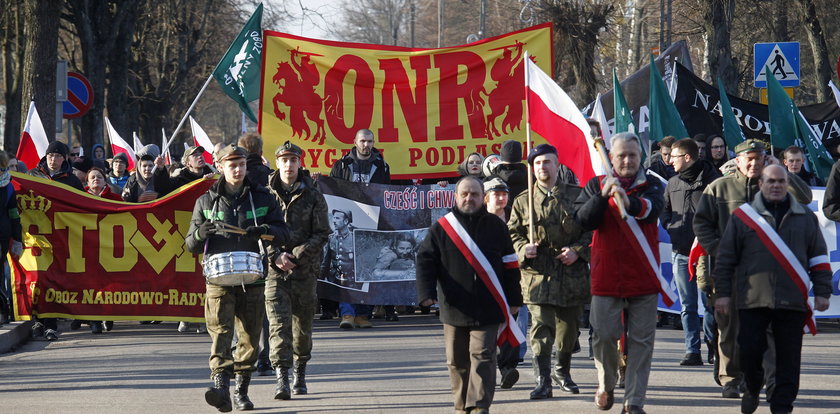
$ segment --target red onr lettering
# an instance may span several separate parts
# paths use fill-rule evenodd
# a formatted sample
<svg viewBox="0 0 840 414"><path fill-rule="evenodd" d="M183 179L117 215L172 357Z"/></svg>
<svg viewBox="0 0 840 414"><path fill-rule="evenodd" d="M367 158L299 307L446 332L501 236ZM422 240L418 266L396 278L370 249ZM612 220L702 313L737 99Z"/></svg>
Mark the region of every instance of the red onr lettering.
<svg viewBox="0 0 840 414"><path fill-rule="evenodd" d="M464 138L464 132L459 117L459 100L463 99L471 131L470 135L474 138L486 138L486 126L483 108L484 104L480 95L485 92L484 85L486 74L486 68L483 59L475 53L466 51L460 51L435 55L435 67L440 70L439 97L440 126L435 127L435 140L460 140ZM458 83L459 70L461 66L466 67L466 77L462 83Z"/></svg>
<svg viewBox="0 0 840 414"><path fill-rule="evenodd" d="M373 105L374 99L373 95L375 80L372 70L362 58L352 55L342 55L336 61L331 69L326 73L325 78L324 96L325 116L332 133L341 143L350 144L354 143L355 133L360 129L370 127L373 115ZM344 117L343 87L345 78L350 71L354 71L356 76L353 95L354 119L351 125L347 126Z"/></svg>
<svg viewBox="0 0 840 414"><path fill-rule="evenodd" d="M418 148L409 148L410 167L414 167L418 166L416 161L422 157L422 150Z"/></svg>
<svg viewBox="0 0 840 414"><path fill-rule="evenodd" d="M400 59L380 59L380 69L384 71L385 76L382 91L382 117L383 127L378 129L378 139L382 142L397 142L399 134L395 125L394 92L399 100L401 110L413 142L428 142L428 118L427 99L428 71L431 65L431 55L422 55L420 56L411 56L409 60L411 68L414 70L416 79L414 88L412 88L405 69L402 64ZM416 90L416 95L412 97L412 89Z"/></svg>

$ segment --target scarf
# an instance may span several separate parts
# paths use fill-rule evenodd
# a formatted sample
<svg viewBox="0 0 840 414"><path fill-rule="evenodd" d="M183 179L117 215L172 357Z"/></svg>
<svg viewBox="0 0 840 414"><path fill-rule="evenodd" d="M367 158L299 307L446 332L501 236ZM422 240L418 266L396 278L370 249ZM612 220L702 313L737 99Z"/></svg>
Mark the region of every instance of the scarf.
<svg viewBox="0 0 840 414"><path fill-rule="evenodd" d="M4 187L9 184L11 177L10 173L8 168L0 168L0 187Z"/></svg>

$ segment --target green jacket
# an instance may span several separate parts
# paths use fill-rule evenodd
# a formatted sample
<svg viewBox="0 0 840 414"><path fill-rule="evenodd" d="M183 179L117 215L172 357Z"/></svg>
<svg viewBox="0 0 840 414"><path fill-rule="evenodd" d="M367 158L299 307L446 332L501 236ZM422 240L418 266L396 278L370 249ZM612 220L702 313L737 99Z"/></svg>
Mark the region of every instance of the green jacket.
<svg viewBox="0 0 840 414"><path fill-rule="evenodd" d="M752 202L758 192L758 179L749 179L738 170L731 174L720 178L707 186L699 201L694 218L693 229L700 245L713 257L717 252L718 245L729 220L731 213L742 204ZM796 201L808 205L812 200L812 193L810 187L800 178L794 174L788 173L789 184L788 191Z"/></svg>
<svg viewBox="0 0 840 414"><path fill-rule="evenodd" d="M324 196L315 186L313 180L302 169L298 180L289 191L283 190L278 170L270 175L268 189L276 199L290 231L290 236L287 242L280 246L269 249L270 265L268 278L294 279L317 278L323 253L323 247L326 243L331 232L328 219L327 206ZM275 260L283 252L292 253L298 260L297 266L291 272L285 272L276 267Z"/></svg>
<svg viewBox="0 0 840 414"><path fill-rule="evenodd" d="M767 308L805 311L805 298L771 253L757 236L755 231L750 228L738 217L731 219L720 242L720 247L713 273L717 298L735 297L737 309ZM776 231L784 243L790 248L796 259L806 271L813 285L813 295L830 298L832 274L830 268L812 267L809 263L811 259L822 257L827 258L827 249L816 215L805 206L794 201L790 201L790 207L779 223L775 222L774 216L767 210L762 196L756 196L751 205Z"/></svg>
<svg viewBox="0 0 840 414"><path fill-rule="evenodd" d="M590 276L589 271L590 247L592 232L584 231L574 219L573 204L583 189L579 187L559 182L549 192L538 184L534 185L534 241L539 244L537 258L525 259L525 246L528 242L528 195L527 190L515 198L508 227L520 263L523 298L526 304L540 304L566 307L587 304L590 300ZM563 247L570 247L581 257L570 266L563 265L561 261L555 258Z"/></svg>

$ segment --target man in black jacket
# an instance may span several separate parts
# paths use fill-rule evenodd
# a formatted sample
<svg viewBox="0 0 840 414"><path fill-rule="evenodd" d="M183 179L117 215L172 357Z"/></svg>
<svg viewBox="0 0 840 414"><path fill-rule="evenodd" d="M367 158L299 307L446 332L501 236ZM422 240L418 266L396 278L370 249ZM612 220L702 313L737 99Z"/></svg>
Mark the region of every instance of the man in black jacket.
<svg viewBox="0 0 840 414"><path fill-rule="evenodd" d="M204 252L205 258L218 253L237 251L260 252L261 248L258 242L263 235L273 235L272 244L281 245L289 239L289 232L276 200L265 187L250 182L246 177L246 150L232 145L220 150L217 158L224 174L209 190L196 201L186 241L187 249L196 254ZM231 375L236 373L236 387L234 393L234 402L238 410L253 410L253 404L247 395L251 374L255 369L258 350L257 344L260 334L265 310L264 303L264 284L255 283L239 286L218 286L209 279L206 286L205 317L208 331L212 340L211 353L209 362L214 385L205 392L205 400L223 413L232 410L229 388ZM222 230L221 223L245 229L245 234L230 233ZM239 337L234 356L231 351L234 329Z"/></svg>
<svg viewBox="0 0 840 414"><path fill-rule="evenodd" d="M493 400L496 374L496 344L500 325L513 321L512 314L516 314L522 303L518 262L505 224L494 215L487 212L483 205L483 190L479 179L469 176L461 179L456 185L455 199L456 205L451 212L432 225L418 252L417 259L417 277L418 303L422 306L430 306L435 303L440 303L440 318L443 323L447 363L453 390L455 410L459 412L487 413ZM484 264L474 268L464 256L474 257ZM518 329L515 322L506 326L505 333ZM498 279L495 285L490 281L494 278ZM519 339L524 339L520 332Z"/></svg>
<svg viewBox="0 0 840 414"><path fill-rule="evenodd" d="M706 186L720 176L720 173L709 160L699 158L699 149L697 143L688 137L675 142L671 148L670 159L676 175L669 179L665 194L665 205L660 220L670 235L672 247L672 262L674 279L676 283L681 303L681 316L685 339L685 356L679 364L691 366L703 365L700 353L700 319L698 313L698 281L689 277L688 268L688 259L695 236L692 226L694 214L698 202ZM708 306L704 315L704 321L707 343L713 338L713 315Z"/></svg>
<svg viewBox="0 0 840 414"><path fill-rule="evenodd" d="M239 138L237 144L248 152L247 161L248 177L254 182L264 186L268 186L269 178L273 170L264 163L263 154L263 140L259 134L251 132L243 135Z"/></svg>
<svg viewBox="0 0 840 414"><path fill-rule="evenodd" d="M373 132L367 129L360 129L356 134L354 140L354 146L349 153L337 161L333 166L329 176L355 182L385 184L390 184L390 169L379 151L374 148L374 137ZM372 306L365 304L355 304L340 302L339 307L342 319L339 326L341 329L369 328L373 326L369 321L372 311Z"/></svg>

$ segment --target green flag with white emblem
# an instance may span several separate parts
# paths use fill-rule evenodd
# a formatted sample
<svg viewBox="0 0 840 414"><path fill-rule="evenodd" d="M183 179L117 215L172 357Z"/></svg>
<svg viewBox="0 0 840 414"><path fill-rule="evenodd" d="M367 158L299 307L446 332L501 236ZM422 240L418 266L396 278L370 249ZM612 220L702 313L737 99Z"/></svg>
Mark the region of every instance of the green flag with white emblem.
<svg viewBox="0 0 840 414"><path fill-rule="evenodd" d="M673 136L677 139L688 138L688 133L666 87L662 78L654 62L653 54L650 57L650 72L649 101L648 105L650 113L650 128L649 139L653 142L659 142L666 136Z"/></svg>
<svg viewBox="0 0 840 414"><path fill-rule="evenodd" d="M249 106L249 102L259 99L260 95L261 59L263 47L261 23L263 5L260 4L243 28L213 72L213 76L218 82L226 94L232 99L237 102L240 108L252 121L257 122L257 118Z"/></svg>
<svg viewBox="0 0 840 414"><path fill-rule="evenodd" d="M719 77L717 81L719 89L720 99L720 109L723 120L723 138L727 146L730 150L734 150L735 146L744 141L745 137L741 128L733 112L732 107L724 88Z"/></svg>
<svg viewBox="0 0 840 414"><path fill-rule="evenodd" d="M772 74L768 66L764 68L767 79L768 93L768 108L772 143L777 150L782 150L789 146L794 145L805 148L805 152L813 172L822 180L827 180L833 164L833 160L817 134L813 130L779 82Z"/></svg>

